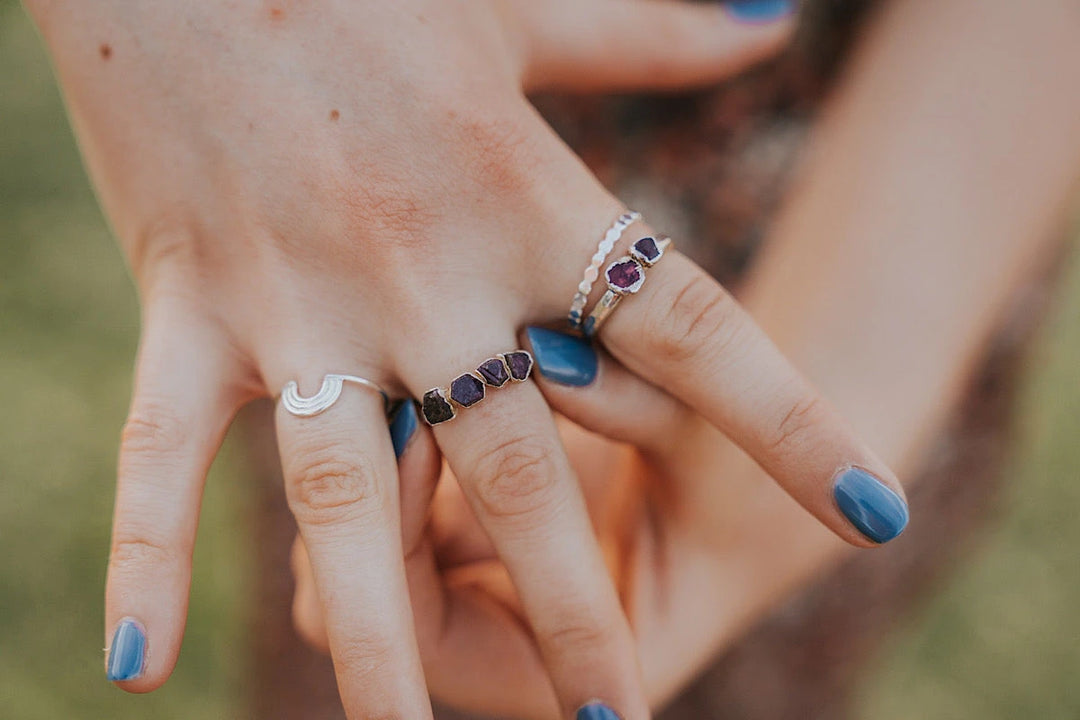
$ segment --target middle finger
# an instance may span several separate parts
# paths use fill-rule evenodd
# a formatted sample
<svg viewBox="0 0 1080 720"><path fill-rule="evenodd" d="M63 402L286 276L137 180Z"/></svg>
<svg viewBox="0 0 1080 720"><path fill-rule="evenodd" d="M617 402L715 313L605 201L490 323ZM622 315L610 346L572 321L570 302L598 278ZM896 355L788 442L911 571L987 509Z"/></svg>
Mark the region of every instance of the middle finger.
<svg viewBox="0 0 1080 720"><path fill-rule="evenodd" d="M592 527L578 482L557 436L553 417L535 384L509 380L501 387L484 386L484 399L468 407L457 407L457 418L434 426L436 438L480 524L484 527L513 580L556 691L564 717L572 717L581 707L600 701L628 720L648 718L632 636ZM424 357L411 374L410 388L420 397L432 386L448 386L462 374L475 371L486 360L514 348L514 332L510 328L462 343L461 338L435 347L451 348L435 357Z"/></svg>

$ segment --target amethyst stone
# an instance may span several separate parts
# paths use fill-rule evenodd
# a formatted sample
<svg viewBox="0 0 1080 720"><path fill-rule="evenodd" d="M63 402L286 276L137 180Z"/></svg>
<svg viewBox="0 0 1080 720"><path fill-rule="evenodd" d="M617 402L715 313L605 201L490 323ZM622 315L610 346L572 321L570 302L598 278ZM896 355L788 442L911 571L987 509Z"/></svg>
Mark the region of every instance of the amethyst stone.
<svg viewBox="0 0 1080 720"><path fill-rule="evenodd" d="M520 350L509 353L503 355L510 372L511 377L516 381L525 381L529 376L533 366L533 358L527 351Z"/></svg>
<svg viewBox="0 0 1080 720"><path fill-rule="evenodd" d="M451 405L443 395L443 391L438 388L427 391L423 397L421 405L422 412L426 421L431 425L435 425L453 419L456 413Z"/></svg>
<svg viewBox="0 0 1080 720"><path fill-rule="evenodd" d="M662 257L662 250L658 245L655 238L650 236L642 238L635 242L631 251L635 258L641 261L649 267Z"/></svg>
<svg viewBox="0 0 1080 720"><path fill-rule="evenodd" d="M501 358L490 358L483 363L477 368L477 372L487 384L493 387L502 387L510 378L506 365Z"/></svg>
<svg viewBox="0 0 1080 720"><path fill-rule="evenodd" d="M481 401L485 396L485 387L483 382L477 377L469 373L466 373L453 380L450 386L450 399L463 407L469 407Z"/></svg>
<svg viewBox="0 0 1080 720"><path fill-rule="evenodd" d="M609 265L606 271L606 276L609 287L619 293L634 293L640 288L644 280L644 274L642 266L635 260L631 258L623 258Z"/></svg>

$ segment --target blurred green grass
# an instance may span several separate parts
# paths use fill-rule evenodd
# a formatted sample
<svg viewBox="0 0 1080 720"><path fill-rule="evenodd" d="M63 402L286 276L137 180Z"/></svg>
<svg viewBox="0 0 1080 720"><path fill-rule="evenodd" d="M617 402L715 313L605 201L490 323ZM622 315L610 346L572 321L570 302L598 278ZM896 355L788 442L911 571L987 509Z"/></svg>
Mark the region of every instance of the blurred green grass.
<svg viewBox="0 0 1080 720"><path fill-rule="evenodd" d="M210 479L197 551L191 611L184 647L176 673L160 692L133 698L111 687L103 678L102 589L111 522L116 440L125 412L138 327L136 296L85 178L44 53L18 2L0 0L0 299L0 375L4 380L0 421L0 714L4 718L245 718L248 643L243 605L250 583L241 468L227 448ZM1020 418L1021 442L1011 467L1011 499L990 541L919 616L908 621L870 675L858 716L870 718L1080 718L1080 523L1075 522L1080 499L1080 260L1068 269L1065 293L1026 384Z"/></svg>

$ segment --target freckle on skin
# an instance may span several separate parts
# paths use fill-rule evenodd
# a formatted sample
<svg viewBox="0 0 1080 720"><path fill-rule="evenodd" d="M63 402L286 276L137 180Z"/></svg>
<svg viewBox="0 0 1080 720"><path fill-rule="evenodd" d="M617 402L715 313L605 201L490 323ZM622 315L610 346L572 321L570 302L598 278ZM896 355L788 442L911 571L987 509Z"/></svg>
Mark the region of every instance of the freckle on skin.
<svg viewBox="0 0 1080 720"><path fill-rule="evenodd" d="M332 109L329 115L331 121L337 121L340 117L340 112L336 109Z"/></svg>
<svg viewBox="0 0 1080 720"><path fill-rule="evenodd" d="M99 48L99 53L102 59L107 61L111 58L112 54L112 49L110 45L106 43L102 43Z"/></svg>
<svg viewBox="0 0 1080 720"><path fill-rule="evenodd" d="M271 19L276 20L280 20L284 18L285 14L283 9L276 7L270 9L270 15Z"/></svg>

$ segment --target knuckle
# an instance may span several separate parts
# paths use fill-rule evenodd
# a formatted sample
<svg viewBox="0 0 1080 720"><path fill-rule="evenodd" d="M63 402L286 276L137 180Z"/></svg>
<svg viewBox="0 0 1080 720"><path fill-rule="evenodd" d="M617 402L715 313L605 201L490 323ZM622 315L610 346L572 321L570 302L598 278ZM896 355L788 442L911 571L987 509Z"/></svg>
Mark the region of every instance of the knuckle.
<svg viewBox="0 0 1080 720"><path fill-rule="evenodd" d="M289 502L293 512L299 522L314 525L334 524L348 519L378 511L382 504L382 494L373 465L363 456L342 454L340 448L318 448L307 453L295 466L289 476L287 486Z"/></svg>
<svg viewBox="0 0 1080 720"><path fill-rule="evenodd" d="M785 413L776 425L774 432L768 443L768 447L771 452L780 452L801 447L808 434L811 434L816 425L821 407L821 398L812 396L801 397L790 404Z"/></svg>
<svg viewBox="0 0 1080 720"><path fill-rule="evenodd" d="M529 195L538 175L538 167L541 163L541 157L527 123L510 113L485 110L467 109L452 112L461 140L469 151L470 170L477 184L486 191L502 196Z"/></svg>
<svg viewBox="0 0 1080 720"><path fill-rule="evenodd" d="M492 518L515 519L536 515L557 502L558 477L549 450L540 443L530 438L515 437L482 454L473 471L475 493L480 506L485 514Z"/></svg>
<svg viewBox="0 0 1080 720"><path fill-rule="evenodd" d="M597 648L609 647L616 641L617 631L615 625L590 608L572 609L563 613L561 618L545 633L547 643L566 651L572 652L581 649L587 652L595 652Z"/></svg>
<svg viewBox="0 0 1080 720"><path fill-rule="evenodd" d="M739 309L734 299L710 277L701 272L681 288L670 304L654 303L650 305L643 326L643 337L653 354L669 361L681 362L700 357L709 349L712 357L722 353L737 339L739 326L738 317Z"/></svg>
<svg viewBox="0 0 1080 720"><path fill-rule="evenodd" d="M336 663L347 669L351 678L362 681L368 678L375 678L390 671L393 658L393 643L387 638L374 634L365 636L340 639L333 643L332 652Z"/></svg>
<svg viewBox="0 0 1080 720"><path fill-rule="evenodd" d="M134 409L127 419L121 433L121 455L126 457L149 455L166 455L175 454L183 448L188 438L188 429L186 424L166 403L142 402Z"/></svg>
<svg viewBox="0 0 1080 720"><path fill-rule="evenodd" d="M138 575L142 574L151 568L175 565L179 559L179 550L170 544L145 535L123 535L119 533L114 539L110 555L110 565L114 571Z"/></svg>

